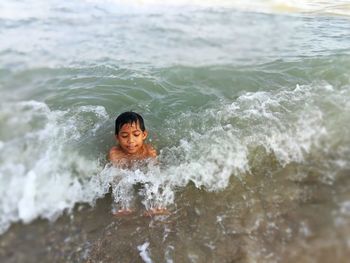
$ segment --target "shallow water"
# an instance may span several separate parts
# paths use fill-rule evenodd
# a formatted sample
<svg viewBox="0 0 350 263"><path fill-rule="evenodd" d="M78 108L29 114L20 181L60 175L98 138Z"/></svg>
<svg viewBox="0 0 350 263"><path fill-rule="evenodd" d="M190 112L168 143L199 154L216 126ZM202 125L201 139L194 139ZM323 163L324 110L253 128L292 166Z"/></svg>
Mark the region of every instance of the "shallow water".
<svg viewBox="0 0 350 263"><path fill-rule="evenodd" d="M350 206L349 180L350 164L350 53L350 26L347 2L305 1L255 1L249 4L238 1L213 3L209 1L176 2L134 1L127 4L117 1L29 1L3 1L0 5L0 31L5 41L0 41L0 195L0 262L7 262L221 262L345 262L349 256ZM106 153L113 144L114 118L125 110L135 110L143 115L150 134L149 140L159 152L159 162L127 170L112 168L107 164ZM143 215L147 208L166 205L171 215L148 218ZM110 212L118 206L132 207L136 212L129 217L117 218Z"/></svg>

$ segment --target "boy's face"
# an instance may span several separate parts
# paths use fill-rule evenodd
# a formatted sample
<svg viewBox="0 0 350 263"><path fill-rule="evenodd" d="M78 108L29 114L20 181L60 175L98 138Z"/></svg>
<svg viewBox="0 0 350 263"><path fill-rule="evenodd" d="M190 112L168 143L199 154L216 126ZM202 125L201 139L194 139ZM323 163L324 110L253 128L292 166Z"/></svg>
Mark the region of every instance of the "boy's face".
<svg viewBox="0 0 350 263"><path fill-rule="evenodd" d="M119 132L116 136L117 141L118 141L120 146L125 153L130 154L136 154L142 151L143 149L143 143L147 136L147 131L142 131L139 126L139 125L138 121L137 123L128 124L124 124L119 131Z"/></svg>

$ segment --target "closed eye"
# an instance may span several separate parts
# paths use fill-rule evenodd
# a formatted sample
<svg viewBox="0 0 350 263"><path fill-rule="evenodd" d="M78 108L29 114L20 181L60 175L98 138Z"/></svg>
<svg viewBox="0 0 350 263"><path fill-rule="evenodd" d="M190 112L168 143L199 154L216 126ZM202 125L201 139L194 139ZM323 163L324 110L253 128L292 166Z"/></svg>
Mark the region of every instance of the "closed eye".
<svg viewBox="0 0 350 263"><path fill-rule="evenodd" d="M123 138L127 138L128 136L128 134L126 133L122 133L121 136Z"/></svg>

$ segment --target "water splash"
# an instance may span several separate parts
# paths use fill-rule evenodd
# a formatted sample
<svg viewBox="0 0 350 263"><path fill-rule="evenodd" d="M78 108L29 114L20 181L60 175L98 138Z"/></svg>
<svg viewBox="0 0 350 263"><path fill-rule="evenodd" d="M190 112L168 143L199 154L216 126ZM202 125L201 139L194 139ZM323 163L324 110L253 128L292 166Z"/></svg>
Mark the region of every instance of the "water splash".
<svg viewBox="0 0 350 263"><path fill-rule="evenodd" d="M2 104L0 111L2 148L0 155L0 192L2 196L0 203L1 214L0 219L0 228L1 232L7 229L11 222L21 220L26 223L38 217L54 219L66 209L71 209L76 202L82 201L91 202L106 192L105 187L91 177L98 172L100 166L98 160L90 160L76 152L74 148L79 140L89 131L91 136L107 117L107 115L102 107L82 107L65 111L51 111L45 103L34 101ZM96 122L91 126L89 122L89 117L94 116Z"/></svg>

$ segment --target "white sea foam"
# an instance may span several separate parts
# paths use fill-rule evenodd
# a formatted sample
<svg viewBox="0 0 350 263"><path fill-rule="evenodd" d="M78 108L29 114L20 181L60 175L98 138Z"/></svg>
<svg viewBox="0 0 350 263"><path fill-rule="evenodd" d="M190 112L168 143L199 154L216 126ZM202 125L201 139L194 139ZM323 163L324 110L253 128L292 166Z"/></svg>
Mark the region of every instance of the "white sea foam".
<svg viewBox="0 0 350 263"><path fill-rule="evenodd" d="M145 242L144 244L140 245L137 247L140 253L139 253L142 259L145 263L151 263L153 262L151 258L148 250L149 244L149 242Z"/></svg>
<svg viewBox="0 0 350 263"><path fill-rule="evenodd" d="M165 7L169 8L189 6L195 7L216 8L232 8L243 11L274 13L298 13L329 14L349 16L350 14L350 6L348 0L336 1L304 0L255 0L251 1L239 0L222 0L218 1L208 0L143 0L136 0L128 1L127 4L121 0L105 0L101 1L97 0L84 0L89 3L99 4L118 5L118 7L123 6L128 6L130 10L140 9L144 11L150 8L154 11L154 8Z"/></svg>
<svg viewBox="0 0 350 263"><path fill-rule="evenodd" d="M76 202L82 201L91 202L108 190L108 186L102 184L95 178L89 179L98 172L99 167L98 160L90 160L74 151L74 144L88 131L92 132L106 119L107 115L102 107L84 107L66 111L51 111L44 103L32 101L15 103L4 103L0 109L0 117L2 124L1 135L3 148L0 154L0 192L2 197L0 201L0 232L6 230L11 222L18 221L29 222L38 217L53 219L57 217L63 210L72 208ZM90 114L96 117L97 122L91 126L88 122Z"/></svg>
<svg viewBox="0 0 350 263"><path fill-rule="evenodd" d="M128 1L118 0L83 0L72 3L65 3L62 6L62 1L38 1L22 1L18 2L8 1L2 1L0 4L0 17L8 19L29 19L34 17L43 19L48 17L51 13L55 11L53 7L70 9L71 10L83 10L90 7L94 7L105 8L111 12L124 13L138 13L174 11L174 8L194 7L207 8L231 8L243 11L271 13L301 13L324 14L350 16L350 8L349 1L345 0L336 1L304 0L255 0L251 1L239 0L222 0L218 1L208 0L135 0Z"/></svg>

